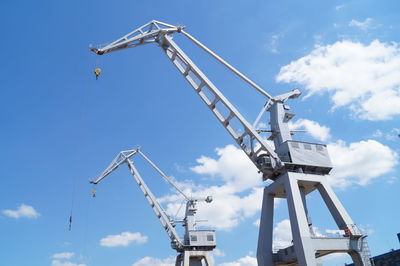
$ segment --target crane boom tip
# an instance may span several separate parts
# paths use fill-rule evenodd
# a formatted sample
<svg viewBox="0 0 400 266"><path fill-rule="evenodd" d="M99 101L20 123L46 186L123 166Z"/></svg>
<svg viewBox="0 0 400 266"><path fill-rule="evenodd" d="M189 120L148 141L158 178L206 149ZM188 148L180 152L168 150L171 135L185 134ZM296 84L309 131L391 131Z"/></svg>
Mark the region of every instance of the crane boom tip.
<svg viewBox="0 0 400 266"><path fill-rule="evenodd" d="M89 48L89 50L99 55L103 55L104 53L104 51L102 51L97 48Z"/></svg>

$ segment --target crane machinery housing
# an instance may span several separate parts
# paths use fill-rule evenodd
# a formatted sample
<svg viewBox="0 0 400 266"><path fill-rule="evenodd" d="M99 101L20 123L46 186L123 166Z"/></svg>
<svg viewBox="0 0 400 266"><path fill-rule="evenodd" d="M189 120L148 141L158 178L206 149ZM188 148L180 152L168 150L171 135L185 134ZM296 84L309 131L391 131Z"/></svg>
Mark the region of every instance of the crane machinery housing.
<svg viewBox="0 0 400 266"><path fill-rule="evenodd" d="M366 240L352 220L343 206L329 185L326 179L332 168L326 144L312 143L292 140L292 133L287 124L295 115L285 103L289 99L293 99L299 97L301 93L299 89L273 97L249 78L240 72L199 41L185 31L183 26L176 26L153 20L105 46L89 49L99 55L153 43L158 44L167 57L194 89L194 90L262 174L264 180L271 179L272 183L264 188L257 253L258 266L285 265L315 266L317 257L340 252L348 253L357 266L372 265ZM172 38L178 34L183 35L267 98L265 103L254 123L248 122L245 118L228 100L175 42ZM306 195L316 190L320 193L339 229L344 231L344 236L331 238L317 236L314 232L311 219L309 216L306 201ZM273 222L274 198L283 198L287 199L293 241L293 245L273 253ZM259 121L267 110L270 114L270 130L262 130L257 128ZM274 149L261 134L266 131L271 133L268 139L274 141Z"/></svg>
<svg viewBox="0 0 400 266"><path fill-rule="evenodd" d="M212 251L216 246L216 238L214 230L200 230L196 228L198 220L196 220L197 202L202 200L210 204L213 200L211 196L204 198L194 198L187 195L162 171L138 148L133 150L121 151L110 164L101 174L98 178L89 182L96 185L120 166L125 163L128 167L134 179L143 193L149 204L156 215L171 241L171 247L179 253L176 259L176 266L200 266L204 265L209 266L214 266ZM183 220L175 220L171 219L148 187L131 159L136 154L141 155L162 177L166 181L171 185L185 198L186 204L185 214ZM181 223L185 230L183 239L180 237L175 229L176 223Z"/></svg>

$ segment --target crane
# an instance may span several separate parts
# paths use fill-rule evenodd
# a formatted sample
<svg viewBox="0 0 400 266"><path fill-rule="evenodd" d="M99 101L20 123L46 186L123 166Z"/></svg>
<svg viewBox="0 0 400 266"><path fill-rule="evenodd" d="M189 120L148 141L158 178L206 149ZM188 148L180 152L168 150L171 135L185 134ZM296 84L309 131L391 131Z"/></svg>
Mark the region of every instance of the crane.
<svg viewBox="0 0 400 266"><path fill-rule="evenodd" d="M270 94L219 56L214 52L184 30L185 26L176 26L153 20L116 40L106 45L89 48L93 52L100 55L154 43L158 45L211 111L262 174L263 181L272 179L272 183L264 188L257 254L258 265L296 265L307 266L317 265L314 258L337 252L347 252L352 258L356 265L371 265L365 238L360 232L328 184L326 177L332 169L330 158L325 144L297 141L292 139L293 131L290 131L288 123L296 115L290 112L289 106L285 104L287 100L297 98L302 94L298 88L286 93L274 96ZM173 36L180 34L187 38L265 97L266 101L254 123L250 123L229 101L175 42ZM306 195L315 190L319 191L339 229L347 232L343 237L336 239L321 239L314 234L306 203ZM273 230L273 206L274 198L287 198L293 238L293 246L280 250L276 253L272 252ZM266 111L270 113L269 123L271 130L263 130L256 127ZM264 132L271 132L268 140L273 141L274 147L260 134Z"/></svg>
<svg viewBox="0 0 400 266"><path fill-rule="evenodd" d="M204 198L198 198L190 197L183 191L161 170L138 148L131 150L121 151L114 159L108 167L101 173L99 177L89 183L96 185L120 166L126 164L135 180L161 224L171 241L171 247L179 253L176 260L176 265L189 266L201 266L203 260L207 266L213 266L213 259L211 252L216 246L215 230L199 230L196 228L197 224L196 216L197 208L197 202L202 201L209 203L213 200L211 196ZM162 177L168 183L180 194L185 198L186 204L185 214L183 220L173 220L168 215L144 181L131 158L137 154L141 155ZM183 238L180 237L175 229L176 223L182 223L182 226L185 227L185 233Z"/></svg>
<svg viewBox="0 0 400 266"><path fill-rule="evenodd" d="M185 31L183 26L175 26L153 20L113 42L103 47L93 48L89 49L99 55L152 43L158 43L168 57L207 105L217 118L247 155L264 175L264 180L269 178L273 180L281 173L280 169L285 168L285 164L275 151L257 131L254 126L250 124L206 76L190 59L173 40L173 33L181 33L188 38L237 75L267 98L268 102L264 107L257 120L261 118L262 112L271 107L274 109L282 109L284 101L297 97L302 93L297 89L287 93L273 97L251 80L225 61L204 45ZM287 124L291 117L287 116L284 124L278 123L274 129L273 134L278 136L277 141L284 141L288 134L290 134Z"/></svg>

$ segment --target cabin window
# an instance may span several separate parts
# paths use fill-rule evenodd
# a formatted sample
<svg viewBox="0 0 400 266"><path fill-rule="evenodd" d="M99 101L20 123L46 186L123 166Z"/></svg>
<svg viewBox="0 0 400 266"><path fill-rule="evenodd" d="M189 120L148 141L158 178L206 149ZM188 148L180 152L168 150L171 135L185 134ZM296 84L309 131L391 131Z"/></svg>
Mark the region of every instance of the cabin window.
<svg viewBox="0 0 400 266"><path fill-rule="evenodd" d="M323 145L316 145L317 152L318 151L324 151L324 149Z"/></svg>
<svg viewBox="0 0 400 266"><path fill-rule="evenodd" d="M304 149L308 150L312 150L311 145L306 143L304 143Z"/></svg>
<svg viewBox="0 0 400 266"><path fill-rule="evenodd" d="M300 148L298 143L296 142L291 142L291 147L294 148L299 149Z"/></svg>

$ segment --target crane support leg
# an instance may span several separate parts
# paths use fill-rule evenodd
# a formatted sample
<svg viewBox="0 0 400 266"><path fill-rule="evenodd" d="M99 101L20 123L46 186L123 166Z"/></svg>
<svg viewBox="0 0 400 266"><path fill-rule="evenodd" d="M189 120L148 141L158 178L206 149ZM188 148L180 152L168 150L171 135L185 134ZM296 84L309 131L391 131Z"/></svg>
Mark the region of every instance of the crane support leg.
<svg viewBox="0 0 400 266"><path fill-rule="evenodd" d="M260 222L259 236L258 240L257 257L258 265L262 266L263 265L273 265L272 248L273 250L273 224L274 202L274 194L269 192L269 187L264 188L263 197L262 208Z"/></svg>
<svg viewBox="0 0 400 266"><path fill-rule="evenodd" d="M290 216L292 234L295 251L297 255L298 264L301 266L311 266L316 265L315 252L311 242L311 235L309 230L308 221L299 186L298 181L295 179L290 178L290 172L285 177L285 189L287 197L287 201L289 212L289 218Z"/></svg>
<svg viewBox="0 0 400 266"><path fill-rule="evenodd" d="M365 237L361 234L327 182L325 176L292 172L286 172L275 181L264 189L263 203L260 224L257 254L258 266L283 265L316 266L316 258L335 253L348 253L356 266L370 266L374 264L370 259L369 249ZM318 190L337 224L338 228L342 230L345 235L334 237L319 236L314 234L311 223L311 219L308 215L306 204L306 195L314 190ZM291 229L293 240L293 245L279 250L275 254L273 251L273 222L274 198L280 198L287 199Z"/></svg>
<svg viewBox="0 0 400 266"><path fill-rule="evenodd" d="M352 235L359 235L358 229L352 226L354 223L345 209L333 191L327 183L327 181L323 181L316 186L319 192L335 221L339 229L346 230L346 226L350 231Z"/></svg>
<svg viewBox="0 0 400 266"><path fill-rule="evenodd" d="M349 252L350 257L351 255L352 261L353 261L355 266L361 266L368 265L370 264L365 264L363 263L363 259L361 255L359 253L355 252Z"/></svg>

